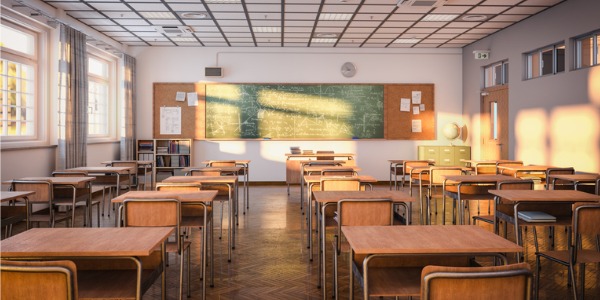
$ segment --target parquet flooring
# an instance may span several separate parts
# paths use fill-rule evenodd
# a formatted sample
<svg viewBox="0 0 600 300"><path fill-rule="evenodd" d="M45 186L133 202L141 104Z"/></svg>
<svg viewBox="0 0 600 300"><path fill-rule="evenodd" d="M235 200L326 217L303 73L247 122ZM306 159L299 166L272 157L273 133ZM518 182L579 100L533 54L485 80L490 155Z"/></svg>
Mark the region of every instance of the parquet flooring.
<svg viewBox="0 0 600 300"><path fill-rule="evenodd" d="M207 299L322 299L321 290L317 288L317 256L311 263L308 258L305 215L301 214L298 187L292 187L291 195L287 195L286 186L250 186L250 209L244 214L239 215L236 245L231 263L227 261L227 229L223 230L223 238L219 240L219 221L215 220L215 287L207 287ZM572 299L572 292L567 286L567 268L543 260L540 299ZM201 299L201 282L199 276L199 232L195 230L191 234L192 246L192 258L191 299ZM586 299L600 299L600 289L597 265L589 265L586 269ZM178 261L176 255L171 254L167 271L167 291L168 299L177 299ZM525 260L534 268L535 263L533 235L530 229L523 234L526 244ZM342 299L348 299L346 258L344 255L340 262L341 287L340 294ZM160 299L160 283L156 283L144 296L143 299ZM566 234L564 228L556 228L556 246L564 245ZM102 217L102 226L114 226L115 213ZM547 247L548 241L546 231L538 230L540 247ZM441 223L441 205L438 200L439 213L433 216L433 223ZM413 223L418 225L418 205L413 205ZM355 299L362 299L360 285L355 284ZM481 202L481 212L487 214L487 202ZM217 204L215 208L215 217L220 216L221 205ZM388 185L376 185L374 189L388 189ZM331 280L328 281L328 292L331 293ZM512 231L509 231L509 239L514 240ZM484 224L480 225L491 230L491 226ZM509 262L515 262L515 257L510 257ZM19 232L23 228L17 227L14 231ZM331 265L331 256L326 261ZM78 219L77 224L83 223ZM327 277L331 279L331 272ZM476 212L475 206L471 209Z"/></svg>

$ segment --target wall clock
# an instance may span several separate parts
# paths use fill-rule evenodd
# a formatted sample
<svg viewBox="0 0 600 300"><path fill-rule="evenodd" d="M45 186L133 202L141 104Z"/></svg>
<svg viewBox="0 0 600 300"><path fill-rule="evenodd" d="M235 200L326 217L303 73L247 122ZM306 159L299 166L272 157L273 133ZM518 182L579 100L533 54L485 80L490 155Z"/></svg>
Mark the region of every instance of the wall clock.
<svg viewBox="0 0 600 300"><path fill-rule="evenodd" d="M343 64L341 68L341 72L344 77L353 77L356 73L356 69L355 65L351 62L347 62Z"/></svg>

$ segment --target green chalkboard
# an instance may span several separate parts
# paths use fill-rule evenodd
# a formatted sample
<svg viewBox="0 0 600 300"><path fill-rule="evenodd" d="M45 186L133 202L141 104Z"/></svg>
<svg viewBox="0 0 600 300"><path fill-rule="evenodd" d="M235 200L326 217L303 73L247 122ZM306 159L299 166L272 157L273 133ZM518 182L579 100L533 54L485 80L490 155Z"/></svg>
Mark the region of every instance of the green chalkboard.
<svg viewBox="0 0 600 300"><path fill-rule="evenodd" d="M356 138L365 139L384 138L384 85L307 84L206 84L206 138L211 139L261 138L284 139L349 139Z"/></svg>

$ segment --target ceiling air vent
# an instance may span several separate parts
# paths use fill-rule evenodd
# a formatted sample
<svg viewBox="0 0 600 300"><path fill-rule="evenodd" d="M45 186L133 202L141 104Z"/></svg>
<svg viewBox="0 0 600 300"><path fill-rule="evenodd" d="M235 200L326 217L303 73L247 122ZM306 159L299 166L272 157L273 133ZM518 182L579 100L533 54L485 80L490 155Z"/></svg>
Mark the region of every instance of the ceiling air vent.
<svg viewBox="0 0 600 300"><path fill-rule="evenodd" d="M398 7L438 7L443 5L447 0L400 0L396 3Z"/></svg>
<svg viewBox="0 0 600 300"><path fill-rule="evenodd" d="M193 28L192 28L188 26L159 26L156 28L159 33L162 33L168 35L174 35L178 36L183 35L188 35L193 33L194 32Z"/></svg>

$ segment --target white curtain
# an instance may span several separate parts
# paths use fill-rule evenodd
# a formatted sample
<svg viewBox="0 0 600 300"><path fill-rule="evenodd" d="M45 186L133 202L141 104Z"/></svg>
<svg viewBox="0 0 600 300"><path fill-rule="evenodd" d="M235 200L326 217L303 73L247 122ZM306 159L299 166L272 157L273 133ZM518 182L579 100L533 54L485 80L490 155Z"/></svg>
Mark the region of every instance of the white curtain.
<svg viewBox="0 0 600 300"><path fill-rule="evenodd" d="M124 54L123 64L124 70L123 89L124 87L123 116L123 132L120 143L120 156L121 160L136 160L135 155L135 128L136 124L135 115L136 94L135 90L136 72L136 59L126 54Z"/></svg>
<svg viewBox="0 0 600 300"><path fill-rule="evenodd" d="M61 24L60 32L59 91L59 128L57 169L64 169L85 166L87 162L88 109L88 61L86 45L86 35L66 25Z"/></svg>

